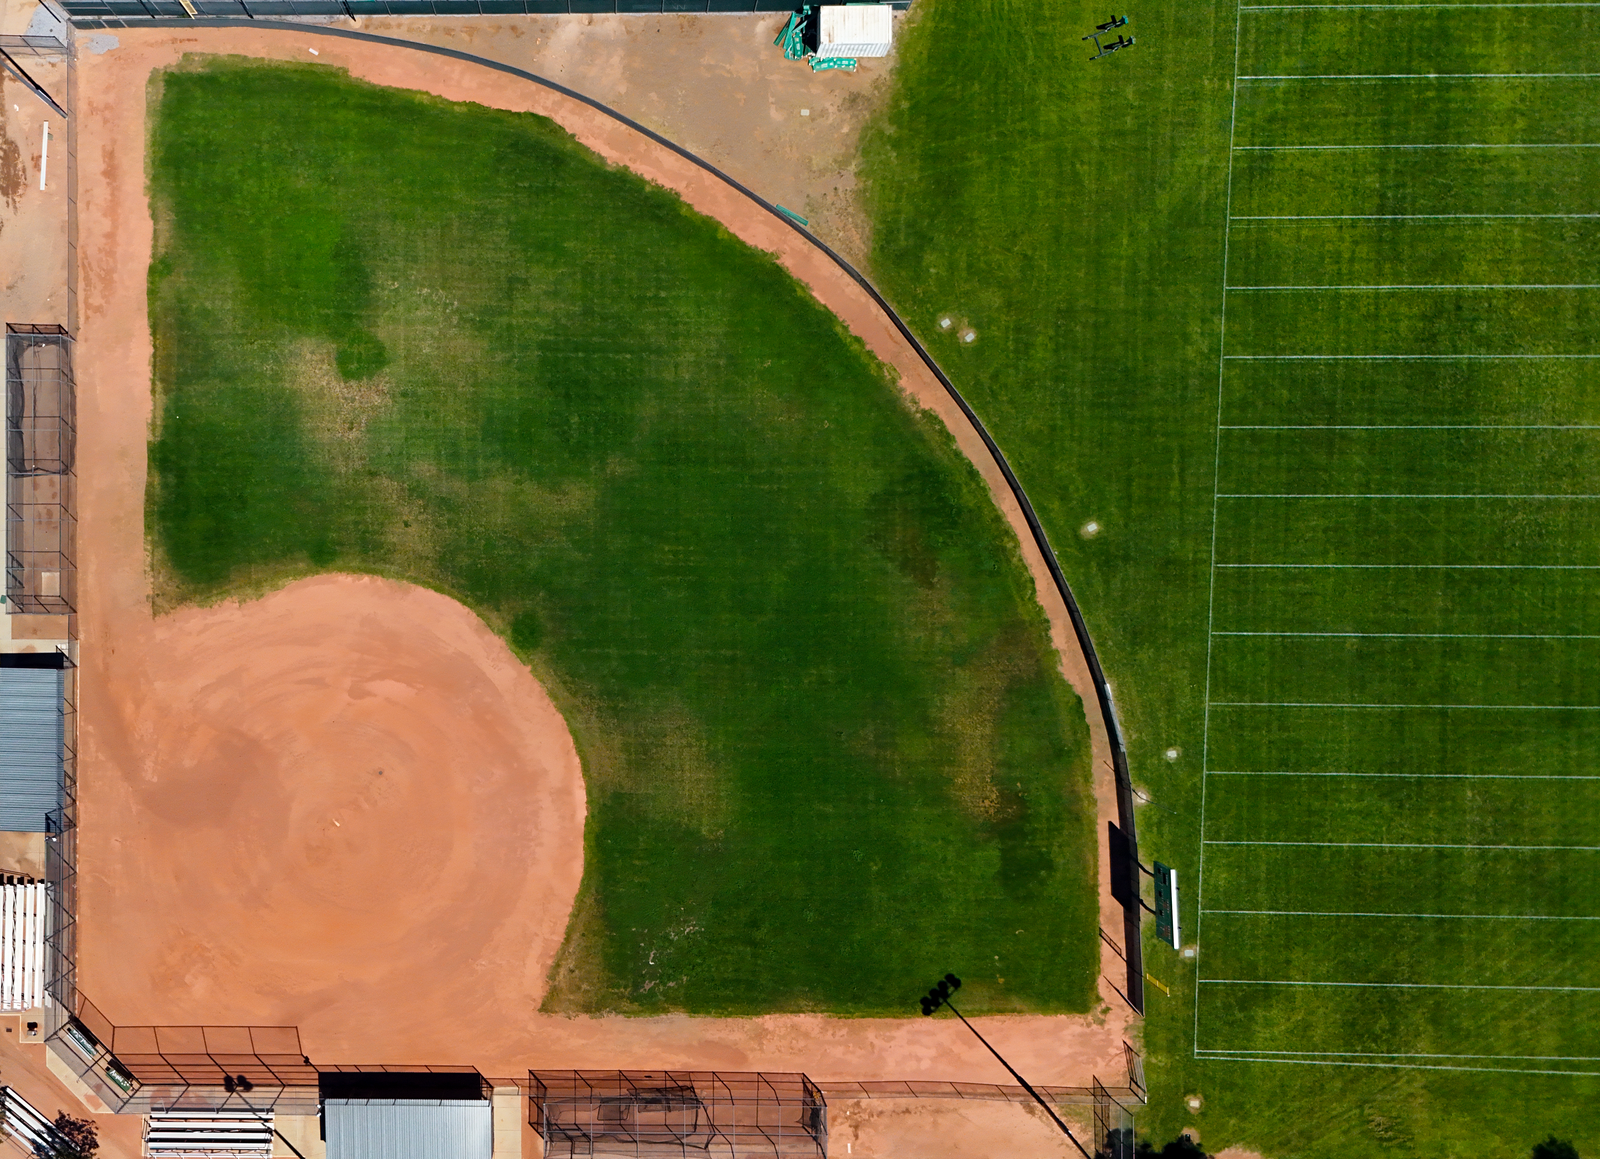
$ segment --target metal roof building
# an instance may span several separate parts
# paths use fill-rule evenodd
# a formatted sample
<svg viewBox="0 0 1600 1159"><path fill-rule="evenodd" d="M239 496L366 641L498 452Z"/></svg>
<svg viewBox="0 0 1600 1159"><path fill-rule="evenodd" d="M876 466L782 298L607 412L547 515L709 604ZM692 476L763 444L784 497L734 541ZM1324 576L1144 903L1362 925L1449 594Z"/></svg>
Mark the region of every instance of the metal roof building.
<svg viewBox="0 0 1600 1159"><path fill-rule="evenodd" d="M492 1104L488 1100L467 1101L430 1099L328 1099L323 1103L327 1159L491 1159L493 1148Z"/></svg>
<svg viewBox="0 0 1600 1159"><path fill-rule="evenodd" d="M47 814L60 808L62 799L63 761L63 659L58 653L0 654L0 832L45 832Z"/></svg>

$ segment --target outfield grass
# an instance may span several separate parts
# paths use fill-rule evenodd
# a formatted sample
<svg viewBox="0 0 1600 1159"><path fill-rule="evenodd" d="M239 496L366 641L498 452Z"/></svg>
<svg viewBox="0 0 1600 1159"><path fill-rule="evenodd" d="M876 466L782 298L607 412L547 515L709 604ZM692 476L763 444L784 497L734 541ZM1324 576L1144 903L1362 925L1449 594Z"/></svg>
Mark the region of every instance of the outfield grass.
<svg viewBox="0 0 1600 1159"><path fill-rule="evenodd" d="M1600 1075L1596 1061L1595 920L1592 881L1600 840L1596 595L1600 595L1600 363L1558 356L1595 353L1600 290L1513 288L1595 284L1593 221L1600 169L1600 131L1593 77L1396 79L1396 73L1596 72L1597 18L1591 9L1182 5L1134 14L1135 49L1090 64L1077 39L1104 11L918 0L892 102L866 143L875 273L994 431L1039 510L1098 644L1127 728L1133 774L1164 808L1141 812L1141 852L1180 866L1187 937L1200 940L1198 967L1147 941L1147 966L1173 993L1148 988L1145 1036L1153 1098L1141 1128L1159 1141L1193 1125L1209 1150L1240 1142L1274 1156L1521 1155L1550 1133L1600 1145ZM981 339L962 349L933 324L943 311L965 316Z"/></svg>
<svg viewBox="0 0 1600 1159"><path fill-rule="evenodd" d="M256 592L318 570L373 572L436 587L478 610L546 680L576 734L590 794L584 881L549 1003L555 1009L756 1013L780 1009L907 1015L931 976L959 970L975 1010L1087 1010L1097 974L1094 814L1082 707L1059 676L1026 570L981 481L937 421L906 406L881 367L780 268L658 188L598 160L547 121L360 84L331 69L209 60L156 77L149 172L157 237L150 284L157 396L148 507L161 607Z"/></svg>

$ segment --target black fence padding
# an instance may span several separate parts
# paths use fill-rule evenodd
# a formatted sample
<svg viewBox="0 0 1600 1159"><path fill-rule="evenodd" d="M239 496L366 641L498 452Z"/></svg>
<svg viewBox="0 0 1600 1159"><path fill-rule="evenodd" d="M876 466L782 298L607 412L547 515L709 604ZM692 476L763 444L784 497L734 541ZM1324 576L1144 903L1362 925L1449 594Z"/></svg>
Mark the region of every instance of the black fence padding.
<svg viewBox="0 0 1600 1159"><path fill-rule="evenodd" d="M326 1099L484 1101L484 1080L475 1072L326 1071L319 1075L319 1098Z"/></svg>

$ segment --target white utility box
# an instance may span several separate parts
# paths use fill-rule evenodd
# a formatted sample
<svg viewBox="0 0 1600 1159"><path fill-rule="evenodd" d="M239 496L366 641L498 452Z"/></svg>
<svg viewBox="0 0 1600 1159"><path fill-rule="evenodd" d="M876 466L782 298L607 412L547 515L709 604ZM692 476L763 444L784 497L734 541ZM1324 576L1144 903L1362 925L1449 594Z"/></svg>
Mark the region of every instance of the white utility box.
<svg viewBox="0 0 1600 1159"><path fill-rule="evenodd" d="M824 5L820 9L820 32L816 56L820 59L878 57L888 56L892 42L892 10L889 4Z"/></svg>

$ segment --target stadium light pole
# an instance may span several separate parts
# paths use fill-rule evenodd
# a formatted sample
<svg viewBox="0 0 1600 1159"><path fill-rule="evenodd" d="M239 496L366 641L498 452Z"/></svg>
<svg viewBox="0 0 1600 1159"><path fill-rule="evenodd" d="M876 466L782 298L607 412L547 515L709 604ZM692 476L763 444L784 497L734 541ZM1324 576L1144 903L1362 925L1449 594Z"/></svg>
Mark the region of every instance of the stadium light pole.
<svg viewBox="0 0 1600 1159"><path fill-rule="evenodd" d="M947 973L939 983L920 999L923 1016L930 1016L941 1006L948 1007L1044 1110L1060 1130L1086 1159L1095 1159L1076 1138L1050 1105L1042 1097L980 1033L965 1018L950 1000L951 993L961 985L960 979L952 973Z"/></svg>

